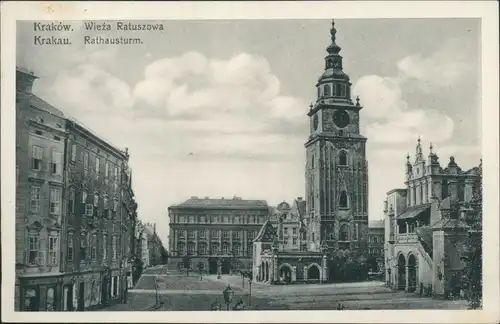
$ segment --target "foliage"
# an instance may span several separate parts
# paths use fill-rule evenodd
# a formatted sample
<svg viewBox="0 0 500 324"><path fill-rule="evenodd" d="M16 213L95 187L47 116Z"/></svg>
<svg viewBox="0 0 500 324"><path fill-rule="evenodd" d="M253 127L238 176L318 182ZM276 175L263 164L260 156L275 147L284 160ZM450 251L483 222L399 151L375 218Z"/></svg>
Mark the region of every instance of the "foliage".
<svg viewBox="0 0 500 324"><path fill-rule="evenodd" d="M482 164L479 165L478 172L478 177L474 185L472 198L470 204L474 211L473 215L467 219L470 229L467 238L464 243L464 251L463 260L465 261L465 265L463 275L463 285L468 303L470 308L474 309L481 308L482 304Z"/></svg>
<svg viewBox="0 0 500 324"><path fill-rule="evenodd" d="M331 281L362 281L367 279L368 275L369 265L367 261L368 259L363 254L358 251L345 251L332 255L327 265L330 270L330 275Z"/></svg>
<svg viewBox="0 0 500 324"><path fill-rule="evenodd" d="M132 277L134 284L136 283L142 274L142 273L144 269L144 263L141 258L136 257L133 259L132 266Z"/></svg>

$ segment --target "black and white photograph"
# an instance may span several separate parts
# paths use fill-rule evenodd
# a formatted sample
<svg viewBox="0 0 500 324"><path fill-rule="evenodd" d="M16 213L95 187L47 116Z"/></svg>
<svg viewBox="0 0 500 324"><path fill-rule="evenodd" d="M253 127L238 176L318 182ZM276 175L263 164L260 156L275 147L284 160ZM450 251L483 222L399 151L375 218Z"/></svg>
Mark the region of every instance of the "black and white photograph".
<svg viewBox="0 0 500 324"><path fill-rule="evenodd" d="M361 4L359 17L351 15L357 1L321 4L325 10L301 3L311 14L300 15L299 2L268 4L269 13L256 3L240 4L249 11L234 13L237 4L206 3L207 12L182 10L170 3L160 8L117 3L61 4L40 3L30 14L9 19L9 32L2 11L2 45L8 33L10 53L2 46L2 230L2 302L12 315L34 320L40 316L26 312L42 312L47 320L84 321L88 317L128 322L138 312L137 320L184 321L198 313L197 321L263 321L269 313L277 320L288 313L287 321L319 320L314 314L288 311L330 311L320 321L374 321L378 315L355 317L351 311L433 310L455 311L442 320L458 323L467 319L484 323L498 321L498 39L491 22L498 24L498 4L478 1L477 12L490 13L488 25L480 15L461 16L439 15L404 16L367 13ZM272 8L293 8L298 16L270 14ZM449 5L451 12L459 12L459 1ZM12 2L6 9L21 15ZM425 321L440 321L434 315L426 315ZM409 312L402 321L417 320ZM388 313L378 320L393 321ZM493 49L486 50L486 34ZM170 312L172 317L148 312ZM247 312L239 316L228 311Z"/></svg>

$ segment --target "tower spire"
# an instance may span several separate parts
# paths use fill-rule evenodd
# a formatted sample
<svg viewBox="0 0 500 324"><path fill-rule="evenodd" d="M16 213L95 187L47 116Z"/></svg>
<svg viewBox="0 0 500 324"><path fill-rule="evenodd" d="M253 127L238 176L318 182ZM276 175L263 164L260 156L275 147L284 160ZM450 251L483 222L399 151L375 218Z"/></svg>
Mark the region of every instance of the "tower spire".
<svg viewBox="0 0 500 324"><path fill-rule="evenodd" d="M337 31L335 27L335 22L333 18L332 21L332 26L330 30L331 38L331 43L327 48L327 52L330 54L338 54L341 50L341 49L336 43L336 35Z"/></svg>

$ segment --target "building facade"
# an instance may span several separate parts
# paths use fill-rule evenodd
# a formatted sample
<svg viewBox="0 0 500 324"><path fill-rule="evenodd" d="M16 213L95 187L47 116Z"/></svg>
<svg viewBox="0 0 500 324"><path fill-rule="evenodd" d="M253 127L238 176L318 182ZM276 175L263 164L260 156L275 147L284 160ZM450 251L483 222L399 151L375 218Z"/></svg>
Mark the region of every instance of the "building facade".
<svg viewBox="0 0 500 324"><path fill-rule="evenodd" d="M238 197L217 199L192 197L183 203L168 208L170 222L169 247L169 268L178 269L188 266L196 270L201 269L210 273L229 273L237 269L251 269L253 241L262 226L269 216L269 207L266 201L260 200L245 200ZM190 264L183 265L187 258Z"/></svg>
<svg viewBox="0 0 500 324"><path fill-rule="evenodd" d="M309 107L310 134L305 146L306 151L305 188L307 202L300 202L298 217L287 220L289 205L281 204L275 214L275 220L267 222L262 228L254 242L254 257L253 274L254 280L267 283L320 282L339 280L335 267L337 258L352 252L365 252L368 236L368 167L366 159L366 138L360 134L359 122L361 106L358 97L354 105L351 98L351 85L349 76L343 72L341 49L336 43L336 29L332 20L331 35L331 44L326 48L325 68L316 85L317 97L315 104ZM298 247L289 241L291 236L284 229L288 227L298 228L304 233L297 236ZM292 227L288 223L295 223Z"/></svg>
<svg viewBox="0 0 500 324"><path fill-rule="evenodd" d="M305 226L302 221L305 210L305 202L302 197L298 197L294 202L292 206L284 201L275 208L271 208L271 213L269 218L270 222L277 233L280 232L281 241L280 242L280 246L282 250L305 250L306 246L305 235Z"/></svg>
<svg viewBox="0 0 500 324"><path fill-rule="evenodd" d="M84 310L94 306L122 298L126 280L128 250L132 241L129 218L124 216L129 213L123 211L124 193L132 183L125 177L121 178L128 159L128 153L115 148L74 120L67 117L59 110L30 92L36 76L19 67L16 72L17 86L16 166L17 170L16 235L16 310L39 311Z"/></svg>
<svg viewBox="0 0 500 324"><path fill-rule="evenodd" d="M439 296L460 293L454 290L460 280L463 267L461 257L461 244L467 235L471 216L478 212L470 204L477 180L480 166L464 171L456 163L454 157L450 157L447 167L441 167L437 154L433 153L431 144L427 162L424 158L419 138L416 148L415 161L411 163L408 155L406 165L406 188L393 190L388 193L384 208L386 222L385 229L385 246L386 284L392 288L410 291L431 292Z"/></svg>
<svg viewBox="0 0 500 324"><path fill-rule="evenodd" d="M336 43L336 30L332 21L331 36L332 43L326 48L328 53L325 59L325 68L316 85L317 91L317 99L315 104L310 106L308 114L310 122L310 136L305 144L306 152L306 188L307 210L306 215L308 250L319 251L323 241L331 250L351 250L357 248L358 242L367 239L368 223L368 167L366 157L366 138L360 134L360 112L362 108L358 98L355 105L351 98L351 85L349 76L343 72L342 56L338 55L341 49Z"/></svg>
<svg viewBox="0 0 500 324"><path fill-rule="evenodd" d="M368 236L368 255L372 262L368 262L372 272L383 272L384 260L384 251L385 229L385 220L375 220L373 221L369 221Z"/></svg>
<svg viewBox="0 0 500 324"><path fill-rule="evenodd" d="M62 226L65 213L65 206L63 202L64 184L64 158L67 134L64 115L57 109L31 93L33 83L37 77L28 71L18 68L16 72L16 175L16 268L15 309L25 311L52 311L60 309L61 279L65 260L60 258L60 244L62 237Z"/></svg>

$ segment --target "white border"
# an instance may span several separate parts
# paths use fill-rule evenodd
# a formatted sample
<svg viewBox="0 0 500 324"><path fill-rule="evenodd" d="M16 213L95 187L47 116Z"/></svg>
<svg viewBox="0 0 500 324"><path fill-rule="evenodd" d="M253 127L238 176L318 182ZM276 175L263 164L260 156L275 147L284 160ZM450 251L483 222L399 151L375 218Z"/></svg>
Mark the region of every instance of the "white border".
<svg viewBox="0 0 500 324"><path fill-rule="evenodd" d="M27 321L48 322L102 322L106 321L117 322L243 322L340 322L457 323L493 323L499 321L499 259L498 156L499 108L498 93L499 85L498 70L498 3L494 1L359 1L337 2L199 2L139 2L59 2L51 4L47 2L10 2L1 4L1 73L1 178L2 244L2 321L23 322ZM381 311L250 311L242 313L224 312L104 312L73 313L14 313L13 308L14 290L10 288L14 286L14 242L15 212L15 105L14 100L16 20L41 20L130 19L324 19L333 18L415 18L468 17L482 18L482 130L484 182L484 308L480 311L417 310Z"/></svg>

